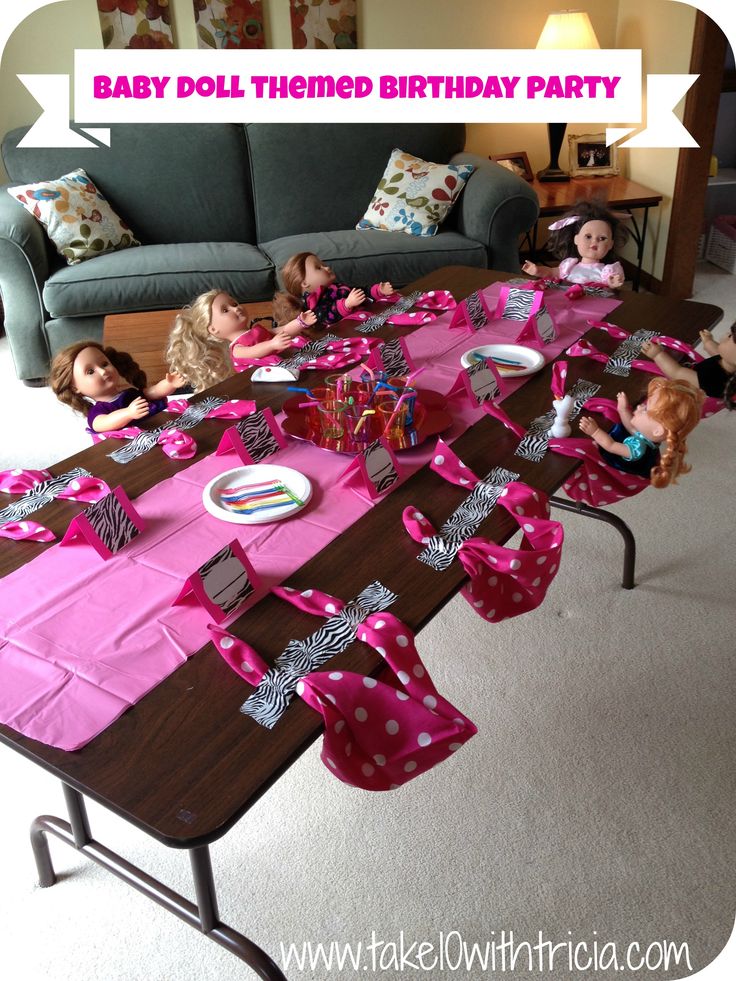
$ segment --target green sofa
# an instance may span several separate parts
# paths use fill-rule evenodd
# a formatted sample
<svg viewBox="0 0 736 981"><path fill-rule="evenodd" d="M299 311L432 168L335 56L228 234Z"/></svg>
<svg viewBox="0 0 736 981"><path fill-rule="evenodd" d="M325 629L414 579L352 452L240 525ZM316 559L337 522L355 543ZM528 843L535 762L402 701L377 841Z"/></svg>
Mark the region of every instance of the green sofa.
<svg viewBox="0 0 736 981"><path fill-rule="evenodd" d="M464 152L464 124L307 124L119 125L111 128L111 147L90 149L18 148L26 129L15 129L3 139L2 157L12 185L54 178L82 166L143 244L68 266L56 252L42 226L3 190L0 194L0 283L7 334L18 378L31 383L46 376L50 358L62 346L82 338L100 338L106 314L180 307L215 285L244 301L269 300L277 287L277 269L294 253L309 249L333 266L341 280L362 284L389 279L398 287L447 264L458 264L518 271L518 238L532 226L539 212L536 195L524 181L486 159ZM425 238L373 230L355 231L395 146L434 162L471 162L477 168L437 236Z"/></svg>

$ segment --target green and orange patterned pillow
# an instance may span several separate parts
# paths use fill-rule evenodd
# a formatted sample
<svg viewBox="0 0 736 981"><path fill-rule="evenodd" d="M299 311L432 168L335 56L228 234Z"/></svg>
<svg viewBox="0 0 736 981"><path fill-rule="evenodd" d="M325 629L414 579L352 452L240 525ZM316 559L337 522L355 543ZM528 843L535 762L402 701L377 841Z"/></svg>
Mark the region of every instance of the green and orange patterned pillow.
<svg viewBox="0 0 736 981"><path fill-rule="evenodd" d="M59 252L70 265L110 252L141 245L131 230L115 212L84 170L78 169L57 179L8 188L8 193L15 198L45 227L47 234Z"/></svg>
<svg viewBox="0 0 736 981"><path fill-rule="evenodd" d="M391 231L397 231L416 236L431 236L436 234L441 223L446 218L474 169L471 164L439 164L426 161L399 149L393 149L388 164L365 214L355 228L362 229L370 228Z"/></svg>

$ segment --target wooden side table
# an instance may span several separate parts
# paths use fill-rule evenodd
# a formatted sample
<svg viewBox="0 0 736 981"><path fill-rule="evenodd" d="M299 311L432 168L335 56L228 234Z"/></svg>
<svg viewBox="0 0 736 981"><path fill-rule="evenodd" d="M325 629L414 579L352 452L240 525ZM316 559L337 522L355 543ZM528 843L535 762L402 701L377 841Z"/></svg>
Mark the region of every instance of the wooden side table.
<svg viewBox="0 0 736 981"><path fill-rule="evenodd" d="M609 208L626 212L631 216L630 225L631 234L637 246L637 267L633 282L634 291L639 289L649 209L658 206L662 200L662 195L651 189L620 176L606 178L574 178L567 182L553 183L542 183L535 179L530 183L539 198L541 218L563 215L580 200L599 200ZM531 247L533 253L538 252L537 241L538 221L532 230ZM643 210L641 229L634 214L635 209Z"/></svg>

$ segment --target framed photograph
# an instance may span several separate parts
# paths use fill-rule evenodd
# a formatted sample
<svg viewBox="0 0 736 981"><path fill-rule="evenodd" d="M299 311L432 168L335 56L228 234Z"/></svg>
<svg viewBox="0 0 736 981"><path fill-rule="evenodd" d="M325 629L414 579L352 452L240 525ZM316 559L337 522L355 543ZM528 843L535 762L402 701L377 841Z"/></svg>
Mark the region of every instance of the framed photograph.
<svg viewBox="0 0 736 981"><path fill-rule="evenodd" d="M619 174L619 168L617 162L617 149L616 145L606 146L604 133L594 134L568 135L570 162L570 177L614 176Z"/></svg>
<svg viewBox="0 0 736 981"><path fill-rule="evenodd" d="M526 153L522 151L496 155L491 155L489 159L499 164L518 176L528 181L532 181L534 176L531 170L530 164Z"/></svg>

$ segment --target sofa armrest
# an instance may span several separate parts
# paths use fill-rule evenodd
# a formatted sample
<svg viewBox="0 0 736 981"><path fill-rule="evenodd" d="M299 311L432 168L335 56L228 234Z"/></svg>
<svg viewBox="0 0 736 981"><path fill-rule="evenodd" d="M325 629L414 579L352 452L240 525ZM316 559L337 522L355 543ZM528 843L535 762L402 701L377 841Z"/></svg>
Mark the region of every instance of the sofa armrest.
<svg viewBox="0 0 736 981"><path fill-rule="evenodd" d="M41 291L49 273L49 266L46 235L41 224L7 193L6 186L0 186L0 290L4 311L5 330L18 377L22 379L41 377L47 373L49 354L43 330L46 317Z"/></svg>
<svg viewBox="0 0 736 981"><path fill-rule="evenodd" d="M460 233L487 246L489 268L516 273L520 269L518 243L519 237L528 231L538 218L539 206L536 194L527 182L499 165L480 156L464 151L453 156L450 162L454 164L465 163L473 164L475 168L455 207L457 226Z"/></svg>

